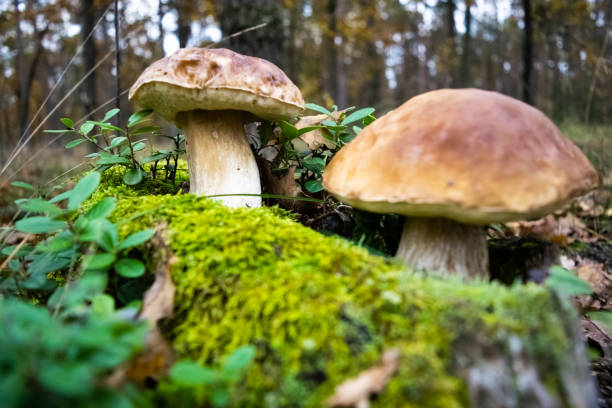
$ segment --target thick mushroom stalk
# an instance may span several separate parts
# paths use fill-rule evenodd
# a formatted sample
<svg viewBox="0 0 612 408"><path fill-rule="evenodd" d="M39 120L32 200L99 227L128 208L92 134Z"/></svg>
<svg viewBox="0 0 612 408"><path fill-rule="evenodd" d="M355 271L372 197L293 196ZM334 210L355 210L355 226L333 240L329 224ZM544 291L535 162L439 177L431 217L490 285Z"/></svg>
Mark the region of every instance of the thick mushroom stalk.
<svg viewBox="0 0 612 408"><path fill-rule="evenodd" d="M481 226L464 224L446 218L424 218L406 217L401 239L396 256L418 270L424 270L439 273L443 275L450 274L460 276L465 279L471 279L479 277L487 280L489 273L488 251L485 233Z"/></svg>
<svg viewBox="0 0 612 408"><path fill-rule="evenodd" d="M180 112L177 117L177 123L185 133L186 147L190 179L190 193L205 196L224 194L261 194L260 178L258 168L244 131L244 119L242 111L224 110L213 111L194 110L185 112ZM251 196L224 196L213 198L230 207L261 207L261 197Z"/></svg>

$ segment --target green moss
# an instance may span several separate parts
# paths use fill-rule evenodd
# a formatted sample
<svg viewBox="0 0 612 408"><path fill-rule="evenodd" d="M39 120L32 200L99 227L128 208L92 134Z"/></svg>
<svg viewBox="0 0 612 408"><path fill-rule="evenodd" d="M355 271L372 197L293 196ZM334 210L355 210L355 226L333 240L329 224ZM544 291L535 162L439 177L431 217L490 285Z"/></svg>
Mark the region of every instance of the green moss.
<svg viewBox="0 0 612 408"><path fill-rule="evenodd" d="M113 215L124 235L164 220L168 224L170 245L178 260L171 269L176 286L175 315L166 328L179 357L189 357L206 364L218 364L221 357L246 343L257 346L257 358L240 389L232 398L233 406L321 406L337 385L377 363L383 350L397 346L401 354L400 368L373 406L455 407L468 405L466 386L457 373L463 361L456 351L464 342L477 341L493 348L508 348L508 337L520 338L526 353L539 363L538 371L553 393L558 395L560 365L568 344L562 318L555 311L554 300L545 289L532 285L507 287L481 282L463 284L453 279L428 278L413 273L391 260L374 256L342 239L324 236L296 223L282 211L273 208L229 209L209 200L188 195L137 196L139 192L110 181L96 194L118 196L118 207ZM165 386L165 397L186 401L191 397Z"/></svg>

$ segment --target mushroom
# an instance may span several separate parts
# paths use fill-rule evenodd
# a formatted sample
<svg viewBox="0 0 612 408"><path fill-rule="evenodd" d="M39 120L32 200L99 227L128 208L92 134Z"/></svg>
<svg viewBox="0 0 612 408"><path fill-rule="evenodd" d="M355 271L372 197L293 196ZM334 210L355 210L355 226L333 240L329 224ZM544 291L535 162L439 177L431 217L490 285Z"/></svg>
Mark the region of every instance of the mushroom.
<svg viewBox="0 0 612 408"><path fill-rule="evenodd" d="M544 216L575 198L598 186L598 175L586 157L543 113L524 103L499 93L473 89L443 89L416 96L367 127L350 143L341 149L330 162L323 175L323 187L340 200L358 208L377 213L396 213L406 216L397 256L415 268L447 274L456 274L465 278L488 277L488 255L485 232L481 225Z"/></svg>
<svg viewBox="0 0 612 408"><path fill-rule="evenodd" d="M184 48L154 63L145 70L130 89L129 99L145 109L152 109L164 118L177 124L185 133L190 180L190 193L200 195L245 194L261 194L261 189L258 168L244 130L244 124L250 120L247 112L269 120L286 119L297 116L303 109L304 102L299 90L277 66L263 59L241 55L226 49ZM261 207L261 197L245 196L226 196L219 199L226 205L233 207Z"/></svg>

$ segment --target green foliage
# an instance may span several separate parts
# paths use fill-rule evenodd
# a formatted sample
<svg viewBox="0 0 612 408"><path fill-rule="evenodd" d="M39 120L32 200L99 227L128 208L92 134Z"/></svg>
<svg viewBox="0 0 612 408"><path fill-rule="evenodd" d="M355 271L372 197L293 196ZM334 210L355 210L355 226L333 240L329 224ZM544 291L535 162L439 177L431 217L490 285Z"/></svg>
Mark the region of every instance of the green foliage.
<svg viewBox="0 0 612 408"><path fill-rule="evenodd" d="M550 287L561 294L570 296L585 295L592 293L592 289L588 283L577 276L572 272L560 266L553 266L550 270L550 274L546 281L546 286Z"/></svg>
<svg viewBox="0 0 612 408"><path fill-rule="evenodd" d="M223 363L217 368L207 367L191 360L182 360L176 363L171 369L168 381L161 384L159 393L177 401L173 406L203 406L224 407L229 405L233 394L238 384L242 379L253 361L256 351L255 346L247 345L239 348L223 359Z"/></svg>
<svg viewBox="0 0 612 408"><path fill-rule="evenodd" d="M167 223L171 249L178 259L172 266L172 274L176 287L174 316L167 326L177 355L209 367L222 367L225 356L245 344L253 344L257 356L243 381L238 382L229 402L230 406L321 406L337 385L377 363L383 350L394 346L400 350L400 368L373 406L463 406L468 403L464 383L453 369L466 363L458 344L479 342L486 349L506 348L508 338L520 339L522 350L536 362L538 373L553 391L560 383L559 375L565 354L569 348L563 315L556 312L558 305L547 289L533 285L518 285L508 288L495 283L475 282L466 285L452 278L440 279L424 277L413 273L391 260L374 256L342 239L323 236L296 223L273 208L229 209L204 198L191 196L136 196L132 190L126 188L118 181L105 185L99 193L119 196L113 219L126 221L119 230L126 235L161 221ZM162 387L157 397L172 406L188 405L198 395ZM199 372L201 382L209 378L210 371L187 366ZM195 386L196 392L208 393L211 388Z"/></svg>
<svg viewBox="0 0 612 408"><path fill-rule="evenodd" d="M43 294L54 290L57 285L57 279L48 277L50 273L61 272L67 282L50 296L57 301L54 307L58 310L64 308L64 295L57 294L66 292L69 285L79 277L92 271L105 273L113 268L118 275L127 278L134 278L142 276L146 270L142 261L127 257L129 251L150 239L153 234L152 230L138 231L122 240L119 238L117 226L107 219L116 206L116 200L111 197L105 197L94 204L86 211L80 211L83 202L89 198L98 187L101 177L98 172L91 172L83 177L73 189L62 193L50 200L40 198L20 199L15 202L28 215L15 223L15 231L39 236L29 239L37 245L17 247L0 245L1 254L10 258L5 269L0 271L0 294L7 296L20 296L27 292L33 291ZM66 208L62 208L55 203L67 201Z"/></svg>
<svg viewBox="0 0 612 408"><path fill-rule="evenodd" d="M116 311L112 303L101 309L99 300L88 306L82 302L78 315L62 318L53 317L46 308L32 305L17 299L4 299L0 298L0 367L0 394L2 398L2 406L6 408L36 406L43 402L50 407L83 406L101 407L134 406L127 393L120 394L104 385L101 380L114 368L126 361L142 348L147 325L126 320ZM97 299L108 299L99 294Z"/></svg>
<svg viewBox="0 0 612 408"><path fill-rule="evenodd" d="M279 121L278 126L281 131L277 137L274 132L275 124L263 121L259 128L261 147L269 147L271 141L276 140L276 147L280 155L279 165L273 171L280 172L285 171L295 163L296 167L294 177L302 189L311 193L317 193L323 190L322 181L322 173L327 163L342 146L352 140L362 128L357 126L348 127L357 122L364 127L376 120L373 115L375 108L365 108L355 111L353 106L339 112L335 104L331 111L321 106L309 102L305 108L328 115L329 119L322 121L320 125L304 127L299 129L287 121ZM315 130L321 130L323 135L333 148L323 145L313 150L300 139L300 136Z"/></svg>
<svg viewBox="0 0 612 408"><path fill-rule="evenodd" d="M175 137L167 136L161 133L159 127L146 124L153 110L144 110L136 112L129 117L125 130L113 125L109 121L119 113L119 109L115 108L107 112L102 121L88 120L76 130L73 119L63 117L60 121L68 128L64 130L46 130L46 132L59 133L71 132L76 134L78 138L66 143L66 149L71 149L83 143L87 142L96 147L98 152L87 154L86 158L96 158L96 170L102 172L116 165L122 166L126 168L123 178L125 184L133 186L142 182L149 168L151 178L155 179L158 172L158 161L166 159L165 174L165 179L175 182L179 156L185 152L182 146L184 142L184 136L180 134ZM138 160L136 153L146 148L147 139L133 140L133 136L140 135L147 133L155 134L173 140L175 149L156 151L151 155ZM143 164L153 162L152 166L147 167ZM96 127L98 132L90 134ZM111 136L112 132L116 132L116 136Z"/></svg>

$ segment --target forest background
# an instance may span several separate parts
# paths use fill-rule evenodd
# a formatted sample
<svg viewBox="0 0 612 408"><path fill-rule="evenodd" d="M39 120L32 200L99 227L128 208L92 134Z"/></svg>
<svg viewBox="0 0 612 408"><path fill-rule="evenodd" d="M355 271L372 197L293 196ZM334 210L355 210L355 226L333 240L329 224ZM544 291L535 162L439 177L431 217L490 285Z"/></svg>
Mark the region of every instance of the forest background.
<svg viewBox="0 0 612 408"><path fill-rule="evenodd" d="M4 0L0 2L0 66L4 79L0 84L0 163L2 168L19 146L25 146L0 178L0 183L40 171L39 167L67 167L68 156L62 148L71 136L43 133L43 129L60 128L60 117L97 119L116 105L117 85L122 93L120 122L124 123L134 108L127 100L127 90L147 65L180 47L218 46L270 60L283 69L302 91L306 101L328 106L375 106L378 116L422 92L443 87L474 87L498 91L533 104L551 117L579 144L599 167L612 129L612 74L612 0L204 0L146 0L118 1L118 59L116 53L114 0ZM256 27L233 38L227 36ZM48 154L61 147L62 154ZM120 77L115 77L118 60Z"/></svg>

